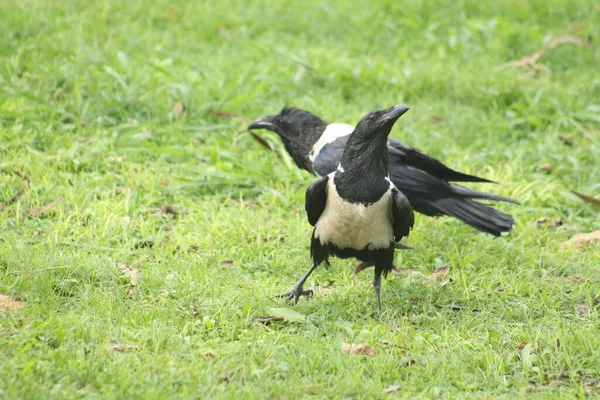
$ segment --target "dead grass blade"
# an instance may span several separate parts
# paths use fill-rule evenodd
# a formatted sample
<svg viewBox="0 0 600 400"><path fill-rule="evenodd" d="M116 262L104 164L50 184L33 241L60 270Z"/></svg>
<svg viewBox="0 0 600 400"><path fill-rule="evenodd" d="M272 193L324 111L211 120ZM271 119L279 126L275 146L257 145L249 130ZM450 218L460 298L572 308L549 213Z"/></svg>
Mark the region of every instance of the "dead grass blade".
<svg viewBox="0 0 600 400"><path fill-rule="evenodd" d="M27 213L31 216L38 216L52 209L61 201L64 196L62 194L52 202L44 206L37 208L32 208L27 210Z"/></svg>
<svg viewBox="0 0 600 400"><path fill-rule="evenodd" d="M595 198L585 194L572 190L571 191L571 192L586 202L593 205L597 207L600 207L600 199Z"/></svg>
<svg viewBox="0 0 600 400"><path fill-rule="evenodd" d="M24 185L8 200L6 202L0 203L0 212L16 202L25 192L29 188L30 181L26 175L14 170L1 169L0 171L9 174L13 174L20 178L24 183Z"/></svg>

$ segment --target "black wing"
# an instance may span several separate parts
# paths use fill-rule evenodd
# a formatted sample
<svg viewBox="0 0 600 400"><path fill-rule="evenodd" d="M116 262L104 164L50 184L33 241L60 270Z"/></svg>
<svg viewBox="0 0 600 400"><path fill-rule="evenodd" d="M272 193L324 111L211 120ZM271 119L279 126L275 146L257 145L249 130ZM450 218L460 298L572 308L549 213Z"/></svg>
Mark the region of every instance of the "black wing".
<svg viewBox="0 0 600 400"><path fill-rule="evenodd" d="M392 191L392 207L393 229L394 237L396 242L400 241L403 237L407 237L414 224L414 212L407 198L398 190L395 187Z"/></svg>
<svg viewBox="0 0 600 400"><path fill-rule="evenodd" d="M308 188L306 192L305 203L305 208L309 223L313 226L315 226L321 215L325 207L327 199L327 186L329 177L325 176L312 183Z"/></svg>
<svg viewBox="0 0 600 400"><path fill-rule="evenodd" d="M388 142L388 150L391 156L395 156L400 158L401 162L411 167L425 171L434 176L445 181L470 182L482 182L495 183L486 179L456 171L448 167L439 161L411 147L410 147L395 139L389 137Z"/></svg>

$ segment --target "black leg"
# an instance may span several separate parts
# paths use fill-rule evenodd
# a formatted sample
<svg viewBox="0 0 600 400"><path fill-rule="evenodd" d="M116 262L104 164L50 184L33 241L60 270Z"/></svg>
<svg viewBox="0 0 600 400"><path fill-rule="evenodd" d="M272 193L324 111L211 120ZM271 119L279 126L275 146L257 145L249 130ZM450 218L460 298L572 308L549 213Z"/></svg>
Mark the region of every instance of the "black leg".
<svg viewBox="0 0 600 400"><path fill-rule="evenodd" d="M320 264L315 262L310 268L307 272L296 284L291 290L283 294L276 296L278 297L282 297L286 298L286 302L293 302L295 305L298 301L299 297L304 296L308 296L312 295L312 290L303 290L303 286L308 278L312 273Z"/></svg>
<svg viewBox="0 0 600 400"><path fill-rule="evenodd" d="M381 277L382 271L381 271L376 268L375 273L373 285L375 291L377 304L378 311L378 315L380 318L381 314L381 302L380 297L381 281Z"/></svg>

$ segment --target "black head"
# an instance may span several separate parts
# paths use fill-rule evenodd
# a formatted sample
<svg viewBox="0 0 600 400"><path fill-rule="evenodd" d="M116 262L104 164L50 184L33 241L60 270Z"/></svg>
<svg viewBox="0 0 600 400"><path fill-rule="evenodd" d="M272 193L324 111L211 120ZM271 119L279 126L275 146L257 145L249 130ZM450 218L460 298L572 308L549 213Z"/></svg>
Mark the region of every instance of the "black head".
<svg viewBox="0 0 600 400"><path fill-rule="evenodd" d="M264 129L272 131L283 137L290 138L304 136L308 130L313 130L317 127L325 127L327 123L308 111L292 107L286 107L281 110L279 114L266 116L253 121L248 127L249 130L258 129Z"/></svg>
<svg viewBox="0 0 600 400"><path fill-rule="evenodd" d="M373 111L364 116L357 124L352 134L353 142L359 142L387 138L393 126L398 119L409 110L409 107L403 104L401 104L386 109Z"/></svg>
<svg viewBox="0 0 600 400"><path fill-rule="evenodd" d="M292 157L297 165L302 169L312 170L312 165L308 159L308 155L314 145L318 140L327 126L329 124L310 112L292 107L286 107L281 110L279 114L266 116L258 119L249 124L248 130L265 129L277 133L281 138L285 146L286 150Z"/></svg>

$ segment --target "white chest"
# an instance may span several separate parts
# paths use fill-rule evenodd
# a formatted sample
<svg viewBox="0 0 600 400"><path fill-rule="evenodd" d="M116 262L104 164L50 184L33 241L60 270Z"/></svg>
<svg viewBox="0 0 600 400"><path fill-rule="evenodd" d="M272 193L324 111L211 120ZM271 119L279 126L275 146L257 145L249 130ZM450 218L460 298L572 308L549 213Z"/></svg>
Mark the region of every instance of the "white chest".
<svg viewBox="0 0 600 400"><path fill-rule="evenodd" d="M357 250L367 249L372 250L382 248L388 248L393 241L393 234L391 210L392 203L391 188L376 202L368 206L346 202L338 194L333 181L334 172L332 173L328 182L327 191L327 203L315 227L315 237L324 245L330 242L341 248L351 248Z"/></svg>

